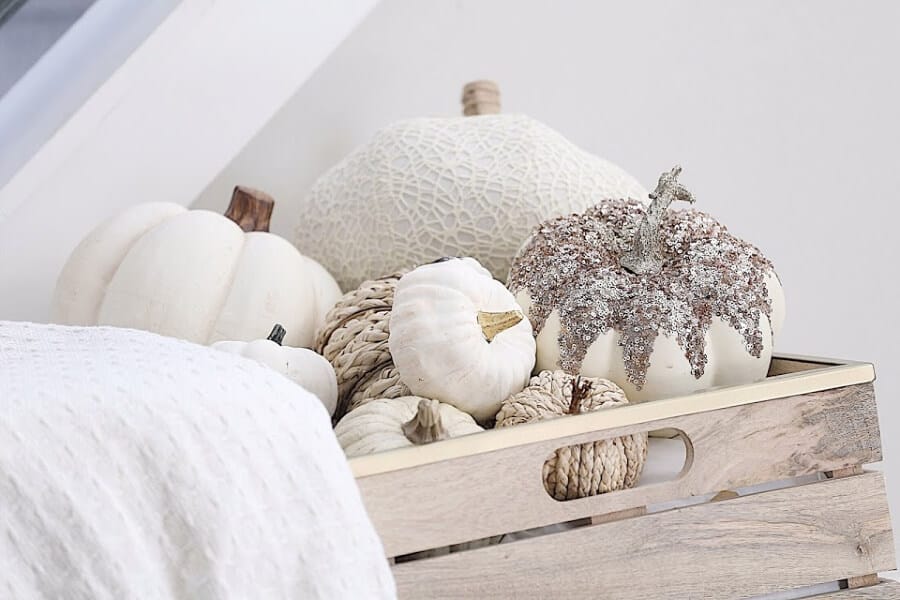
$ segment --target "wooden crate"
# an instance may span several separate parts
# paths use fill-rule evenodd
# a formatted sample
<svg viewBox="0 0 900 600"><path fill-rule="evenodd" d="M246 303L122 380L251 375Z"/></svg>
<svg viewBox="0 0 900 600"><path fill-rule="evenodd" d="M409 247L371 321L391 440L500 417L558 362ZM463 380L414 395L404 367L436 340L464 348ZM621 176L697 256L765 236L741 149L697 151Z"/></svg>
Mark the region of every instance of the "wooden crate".
<svg viewBox="0 0 900 600"><path fill-rule="evenodd" d="M418 560L398 561L392 566L401 598L740 598L780 592L803 598L824 584L850 589L818 597L859 598L900 598L897 584L878 581L877 572L895 569L893 538L882 473L864 471L861 466L881 460L882 453L873 387L874 369L870 364L780 355L773 361L768 378L762 382L514 427L350 460L365 503L390 557L563 523L569 526L525 539ZM558 447L662 428L678 429L686 447L684 467L669 480L578 500L557 502L546 493L541 478L542 463Z"/></svg>

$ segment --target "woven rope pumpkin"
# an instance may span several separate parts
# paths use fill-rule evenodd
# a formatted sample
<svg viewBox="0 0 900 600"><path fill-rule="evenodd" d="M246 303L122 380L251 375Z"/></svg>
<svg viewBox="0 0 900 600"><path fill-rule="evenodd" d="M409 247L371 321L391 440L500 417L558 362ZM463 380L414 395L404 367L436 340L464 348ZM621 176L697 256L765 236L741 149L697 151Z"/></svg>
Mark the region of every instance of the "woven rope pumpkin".
<svg viewBox="0 0 900 600"><path fill-rule="evenodd" d="M403 272L398 272L388 276L364 282L360 287L344 295L326 315L323 327L317 332L315 347L334 367L338 384L338 401L334 418L337 422L348 412L374 399L396 398L410 395L409 388L402 382L391 357L388 344L390 317L395 287Z"/></svg>
<svg viewBox="0 0 900 600"><path fill-rule="evenodd" d="M645 432L558 449L544 464L543 475L545 488L551 496L558 500L575 499L632 487L637 483L647 456L648 440ZM581 377L577 378L558 370L541 372L533 377L525 389L504 401L496 417L496 427L508 427L523 423L555 418L565 415L617 407L629 404L624 393L616 384L604 379Z"/></svg>

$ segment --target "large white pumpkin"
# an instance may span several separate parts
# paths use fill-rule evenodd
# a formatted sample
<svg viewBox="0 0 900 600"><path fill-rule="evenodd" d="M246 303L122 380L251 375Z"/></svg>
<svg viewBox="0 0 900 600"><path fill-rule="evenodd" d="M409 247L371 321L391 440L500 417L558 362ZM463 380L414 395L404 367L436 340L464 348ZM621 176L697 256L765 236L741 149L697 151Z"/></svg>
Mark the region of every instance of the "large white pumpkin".
<svg viewBox="0 0 900 600"><path fill-rule="evenodd" d="M610 379L624 389L630 402L638 402L688 394L712 387L746 383L762 379L767 375L774 343L785 316L784 291L771 263L752 245L731 235L724 226L699 210L666 211L672 200L694 201L691 195L677 182L678 168L661 176L650 207L628 200L607 200L583 213L545 221L526 242L513 264L508 283L537 333L536 370L564 369L567 373Z"/></svg>
<svg viewBox="0 0 900 600"><path fill-rule="evenodd" d="M320 178L300 205L301 222L296 231L296 244L301 251L321 262L335 277L343 289L356 288L363 280L431 261L442 256L472 256L481 262L496 278L504 282L513 256L534 225L550 217L581 211L605 197L645 198L646 190L621 168L582 150L545 125L525 115L477 114L499 108L499 95L481 82L468 87L466 114L479 115L454 118L419 118L398 122L375 133L371 141L356 150Z"/></svg>
<svg viewBox="0 0 900 600"><path fill-rule="evenodd" d="M298 252L287 240L267 232L273 200L255 189L237 187L226 216L203 210L188 210L174 203L151 203L135 206L101 224L80 243L70 256L59 277L53 299L53 321L73 325L108 325L141 329L204 344L222 340L251 341L275 322L282 323L289 332L284 344L296 347L310 347L327 311L342 295L335 281L320 264Z"/></svg>

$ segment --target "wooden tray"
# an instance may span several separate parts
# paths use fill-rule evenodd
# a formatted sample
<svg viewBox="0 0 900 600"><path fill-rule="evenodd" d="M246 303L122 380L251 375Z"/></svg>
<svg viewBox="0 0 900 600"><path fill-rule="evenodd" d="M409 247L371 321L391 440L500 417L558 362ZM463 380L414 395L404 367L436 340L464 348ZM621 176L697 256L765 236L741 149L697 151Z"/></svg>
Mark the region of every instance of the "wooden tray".
<svg viewBox="0 0 900 600"><path fill-rule="evenodd" d="M882 460L871 364L781 355L774 359L766 381L482 433L427 445L351 459L366 507L391 558L494 536L565 523L567 527L545 529L530 538L418 560L397 560L393 567L400 597L455 598L734 598L784 592L806 598L823 584L850 589L821 597L900 598L900 589L890 582L879 582L876 573L895 569L893 538L882 473L863 471L862 465ZM558 447L662 428L677 429L686 447L684 467L669 480L583 499L558 502L545 493L541 476L542 463Z"/></svg>

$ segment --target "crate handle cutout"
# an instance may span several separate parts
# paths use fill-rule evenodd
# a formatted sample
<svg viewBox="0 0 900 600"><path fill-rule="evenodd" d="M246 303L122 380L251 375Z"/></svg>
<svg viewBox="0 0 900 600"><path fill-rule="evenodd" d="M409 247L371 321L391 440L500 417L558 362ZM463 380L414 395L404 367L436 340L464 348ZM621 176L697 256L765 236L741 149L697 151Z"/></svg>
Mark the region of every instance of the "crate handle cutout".
<svg viewBox="0 0 900 600"><path fill-rule="evenodd" d="M539 472L545 491L552 499L563 502L598 496L611 496L627 489L641 489L674 481L685 476L693 463L694 451L688 435L682 430L673 430L673 436L665 438L646 437L647 431L612 437L607 435L578 444L562 446L550 453L544 461ZM641 470L636 471L638 461L642 461Z"/></svg>

